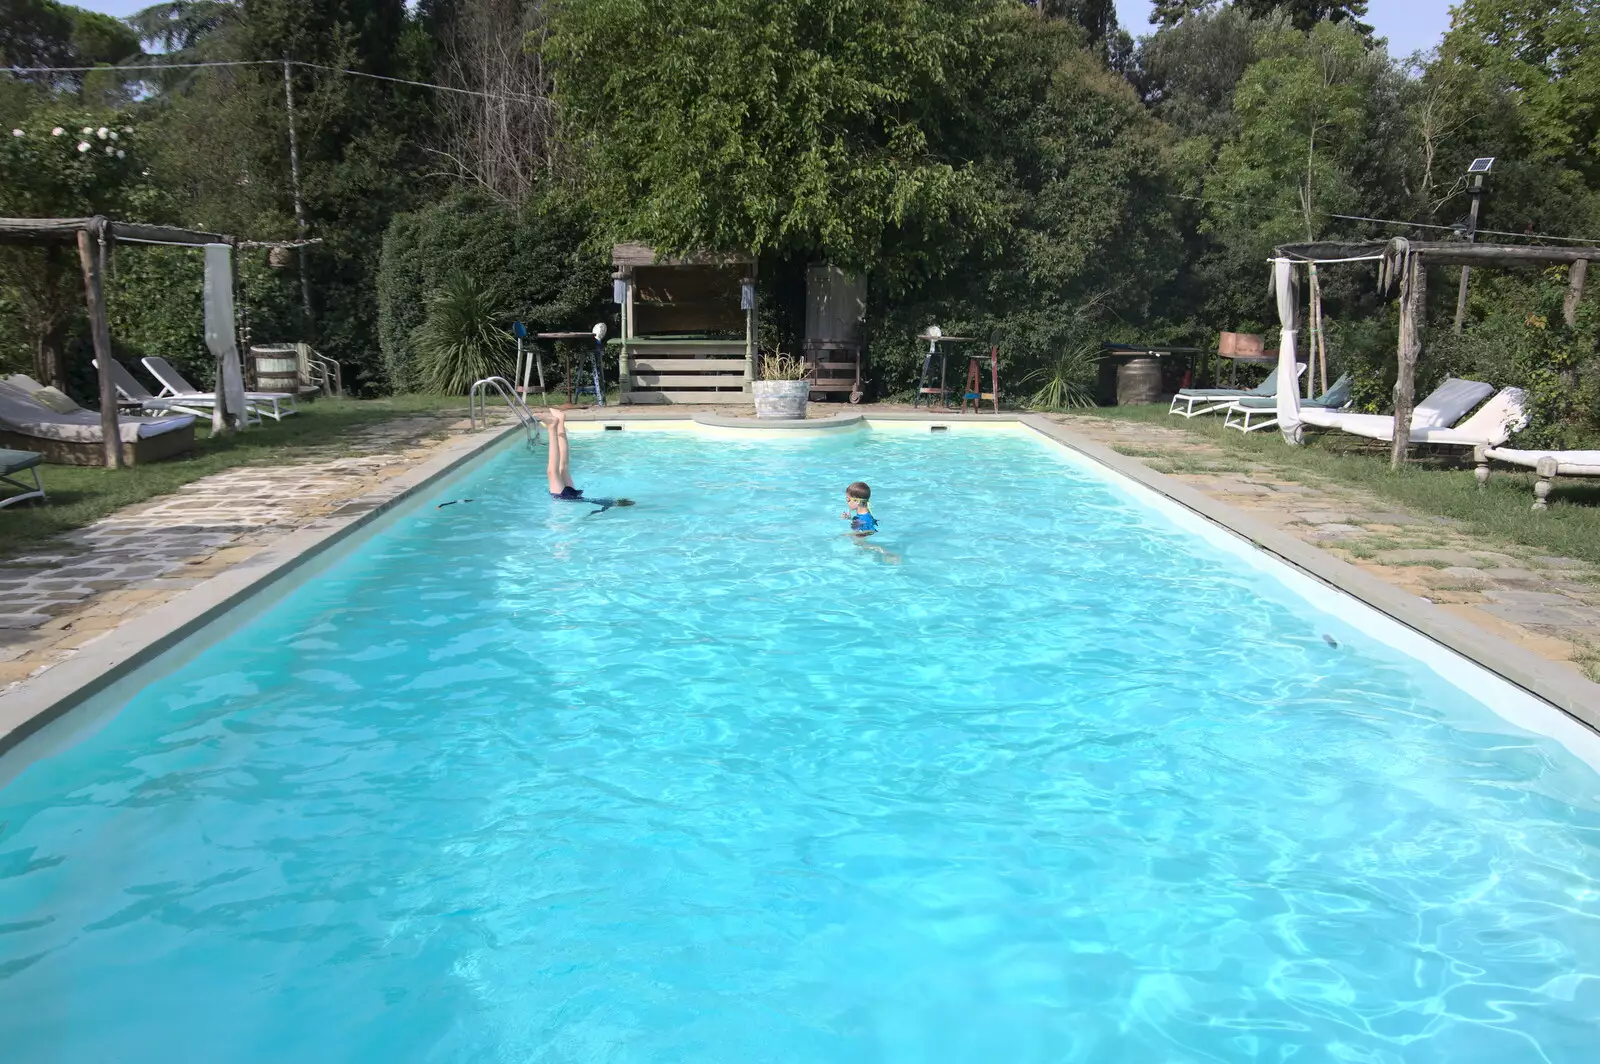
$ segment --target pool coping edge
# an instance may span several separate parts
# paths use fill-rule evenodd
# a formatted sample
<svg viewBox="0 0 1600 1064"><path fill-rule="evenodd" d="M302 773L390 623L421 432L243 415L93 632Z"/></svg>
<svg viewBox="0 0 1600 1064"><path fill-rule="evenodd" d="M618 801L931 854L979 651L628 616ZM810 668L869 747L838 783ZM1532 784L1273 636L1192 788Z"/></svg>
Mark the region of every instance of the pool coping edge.
<svg viewBox="0 0 1600 1064"><path fill-rule="evenodd" d="M378 484L373 490L343 502L333 511L283 535L257 553L140 616L135 623L124 623L37 676L28 678L0 695L0 757L31 735L182 641L216 618L246 601L360 530L385 513L521 429L513 421L492 431L472 434L450 442L419 465Z"/></svg>
<svg viewBox="0 0 1600 1064"><path fill-rule="evenodd" d="M1395 587L1313 545L1304 542L1139 461L1079 435L1040 415L1024 414L1016 418L1020 424L1152 490L1254 545L1329 587L1359 601L1545 701L1591 729L1600 732L1600 686L1501 637L1454 616L1419 597Z"/></svg>

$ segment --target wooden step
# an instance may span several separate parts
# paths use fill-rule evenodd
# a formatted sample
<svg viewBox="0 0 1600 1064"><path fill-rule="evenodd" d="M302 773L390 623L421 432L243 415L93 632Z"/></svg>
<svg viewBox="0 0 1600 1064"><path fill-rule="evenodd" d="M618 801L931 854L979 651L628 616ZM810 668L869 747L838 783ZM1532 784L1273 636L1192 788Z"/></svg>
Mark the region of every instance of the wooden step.
<svg viewBox="0 0 1600 1064"><path fill-rule="evenodd" d="M637 373L653 373L680 371L737 371L742 374L746 366L745 359L711 358L669 358L650 356L635 358L632 364L632 370Z"/></svg>
<svg viewBox="0 0 1600 1064"><path fill-rule="evenodd" d="M742 374L713 373L698 375L681 374L675 375L648 373L631 375L631 386L635 388L657 388L732 387L743 388L744 379Z"/></svg>
<svg viewBox="0 0 1600 1064"><path fill-rule="evenodd" d="M751 405L754 399L750 394L740 391L708 391L630 391L624 398L624 402L631 404L736 404Z"/></svg>

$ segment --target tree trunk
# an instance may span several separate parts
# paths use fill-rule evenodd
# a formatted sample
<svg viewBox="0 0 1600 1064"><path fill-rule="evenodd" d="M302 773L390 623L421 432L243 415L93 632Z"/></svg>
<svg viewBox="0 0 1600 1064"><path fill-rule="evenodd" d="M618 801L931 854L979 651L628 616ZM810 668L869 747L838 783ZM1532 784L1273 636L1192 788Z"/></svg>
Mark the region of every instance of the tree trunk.
<svg viewBox="0 0 1600 1064"><path fill-rule="evenodd" d="M35 319L38 323L34 337L34 376L41 383L66 391L63 352L66 337L63 322L65 316L54 309L54 299L61 289L62 275L61 254L55 246L44 249L42 272L41 297L47 304Z"/></svg>

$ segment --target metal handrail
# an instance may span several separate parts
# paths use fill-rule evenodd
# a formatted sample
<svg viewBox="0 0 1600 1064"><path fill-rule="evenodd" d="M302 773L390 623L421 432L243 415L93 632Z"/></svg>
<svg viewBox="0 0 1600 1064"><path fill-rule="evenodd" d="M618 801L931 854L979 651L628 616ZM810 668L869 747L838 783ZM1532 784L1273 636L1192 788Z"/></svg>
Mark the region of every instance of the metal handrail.
<svg viewBox="0 0 1600 1064"><path fill-rule="evenodd" d="M530 447L537 443L539 422L537 418L517 394L513 385L502 376L492 376L476 381L469 392L469 420L474 430L488 427L487 408L487 394L491 388L497 392L528 433L528 443Z"/></svg>

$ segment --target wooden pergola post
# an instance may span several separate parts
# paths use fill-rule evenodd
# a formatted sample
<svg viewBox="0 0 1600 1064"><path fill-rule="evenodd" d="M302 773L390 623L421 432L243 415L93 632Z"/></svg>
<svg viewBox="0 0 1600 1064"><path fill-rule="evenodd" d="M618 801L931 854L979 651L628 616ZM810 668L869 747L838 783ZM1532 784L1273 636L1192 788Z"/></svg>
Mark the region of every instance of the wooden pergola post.
<svg viewBox="0 0 1600 1064"><path fill-rule="evenodd" d="M1569 265L1569 287L1564 299L1564 320L1569 328L1575 326L1577 311L1584 294L1588 261L1584 259L1577 259Z"/></svg>
<svg viewBox="0 0 1600 1064"><path fill-rule="evenodd" d="M124 464L120 434L116 388L112 375L112 355L108 319L103 287L106 264L107 222L103 216L95 216L77 231L77 243L83 271L92 342L98 369L101 422L106 468L122 468Z"/></svg>
<svg viewBox="0 0 1600 1064"><path fill-rule="evenodd" d="M1415 367L1420 350L1419 323L1425 308L1424 268L1419 255L1408 252L1401 268L1397 379L1394 390L1394 425L1390 466L1396 470L1405 463L1409 447L1409 422L1413 411Z"/></svg>

